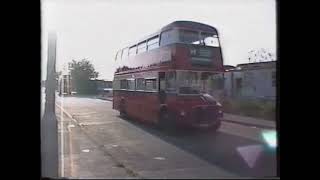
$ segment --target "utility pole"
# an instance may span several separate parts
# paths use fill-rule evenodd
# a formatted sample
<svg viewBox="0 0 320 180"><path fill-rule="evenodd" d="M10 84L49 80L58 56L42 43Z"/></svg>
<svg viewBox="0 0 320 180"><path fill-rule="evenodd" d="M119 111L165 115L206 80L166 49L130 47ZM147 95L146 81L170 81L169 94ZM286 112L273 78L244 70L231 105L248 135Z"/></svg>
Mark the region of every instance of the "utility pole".
<svg viewBox="0 0 320 180"><path fill-rule="evenodd" d="M55 97L56 77L55 79L56 71L56 33L50 32L48 40L48 55L47 68L46 91L45 108L44 115L41 121L41 161L42 177L58 178L58 166L59 168L58 161L58 140L57 121L55 113Z"/></svg>

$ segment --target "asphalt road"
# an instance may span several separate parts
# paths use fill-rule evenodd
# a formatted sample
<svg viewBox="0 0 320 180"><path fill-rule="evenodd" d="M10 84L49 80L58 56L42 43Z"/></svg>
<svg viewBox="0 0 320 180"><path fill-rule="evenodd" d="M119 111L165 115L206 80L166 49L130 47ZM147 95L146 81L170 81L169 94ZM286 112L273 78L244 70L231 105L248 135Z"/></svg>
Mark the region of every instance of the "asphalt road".
<svg viewBox="0 0 320 180"><path fill-rule="evenodd" d="M123 119L119 117L119 113L112 109L112 102L93 98L79 97L57 97L57 117L59 121L60 158L62 166L59 166L64 170L62 176L80 178L212 178L235 177L265 177L276 176L276 154L266 144L261 137L262 129L245 126L228 122L223 122L222 126L217 133L209 132L187 131L183 130L170 134L130 119Z"/></svg>

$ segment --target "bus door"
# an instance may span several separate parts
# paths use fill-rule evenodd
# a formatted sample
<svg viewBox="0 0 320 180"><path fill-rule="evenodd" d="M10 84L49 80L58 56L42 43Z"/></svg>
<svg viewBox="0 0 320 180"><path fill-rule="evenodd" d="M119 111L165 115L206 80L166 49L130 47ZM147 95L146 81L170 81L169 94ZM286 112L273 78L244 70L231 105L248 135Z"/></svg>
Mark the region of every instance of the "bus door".
<svg viewBox="0 0 320 180"><path fill-rule="evenodd" d="M152 78L145 78L145 102L143 106L145 119L148 121L156 121L156 118L158 114L157 112L158 112L159 103L158 98L157 79L158 78L154 77Z"/></svg>
<svg viewBox="0 0 320 180"><path fill-rule="evenodd" d="M146 94L144 93L145 85L145 79L141 77L140 77L136 79L136 105L135 103L136 108L136 112L139 119L145 120L144 117L139 117L143 115L145 111L144 108L145 108L146 98Z"/></svg>
<svg viewBox="0 0 320 180"><path fill-rule="evenodd" d="M165 72L159 72L158 77L159 77L158 86L158 90L159 94L158 95L159 103L156 103L160 105L161 104L165 104L166 97L165 86Z"/></svg>

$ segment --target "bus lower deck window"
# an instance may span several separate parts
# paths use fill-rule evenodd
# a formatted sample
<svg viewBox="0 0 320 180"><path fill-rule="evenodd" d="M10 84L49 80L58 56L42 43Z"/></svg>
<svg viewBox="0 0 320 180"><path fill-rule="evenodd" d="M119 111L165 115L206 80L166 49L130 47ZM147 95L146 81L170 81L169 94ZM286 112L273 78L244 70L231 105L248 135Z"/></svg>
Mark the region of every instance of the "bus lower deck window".
<svg viewBox="0 0 320 180"><path fill-rule="evenodd" d="M136 89L139 90L144 90L145 88L145 80L142 78L138 78L140 79L136 79L136 85L137 85Z"/></svg>
<svg viewBox="0 0 320 180"><path fill-rule="evenodd" d="M146 85L145 89L147 90L151 90L152 91L156 90L156 79L149 79L145 80L145 85L146 83L145 87Z"/></svg>

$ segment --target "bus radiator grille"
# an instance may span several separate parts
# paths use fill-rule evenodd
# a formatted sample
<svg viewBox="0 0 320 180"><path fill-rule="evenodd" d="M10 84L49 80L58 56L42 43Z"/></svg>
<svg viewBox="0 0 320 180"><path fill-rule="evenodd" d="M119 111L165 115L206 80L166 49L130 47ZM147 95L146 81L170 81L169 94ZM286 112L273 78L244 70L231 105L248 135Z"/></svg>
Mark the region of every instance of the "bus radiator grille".
<svg viewBox="0 0 320 180"><path fill-rule="evenodd" d="M217 119L218 115L217 109L212 107L196 107L195 109L194 107L193 115L194 121L197 123L209 123L215 121Z"/></svg>

